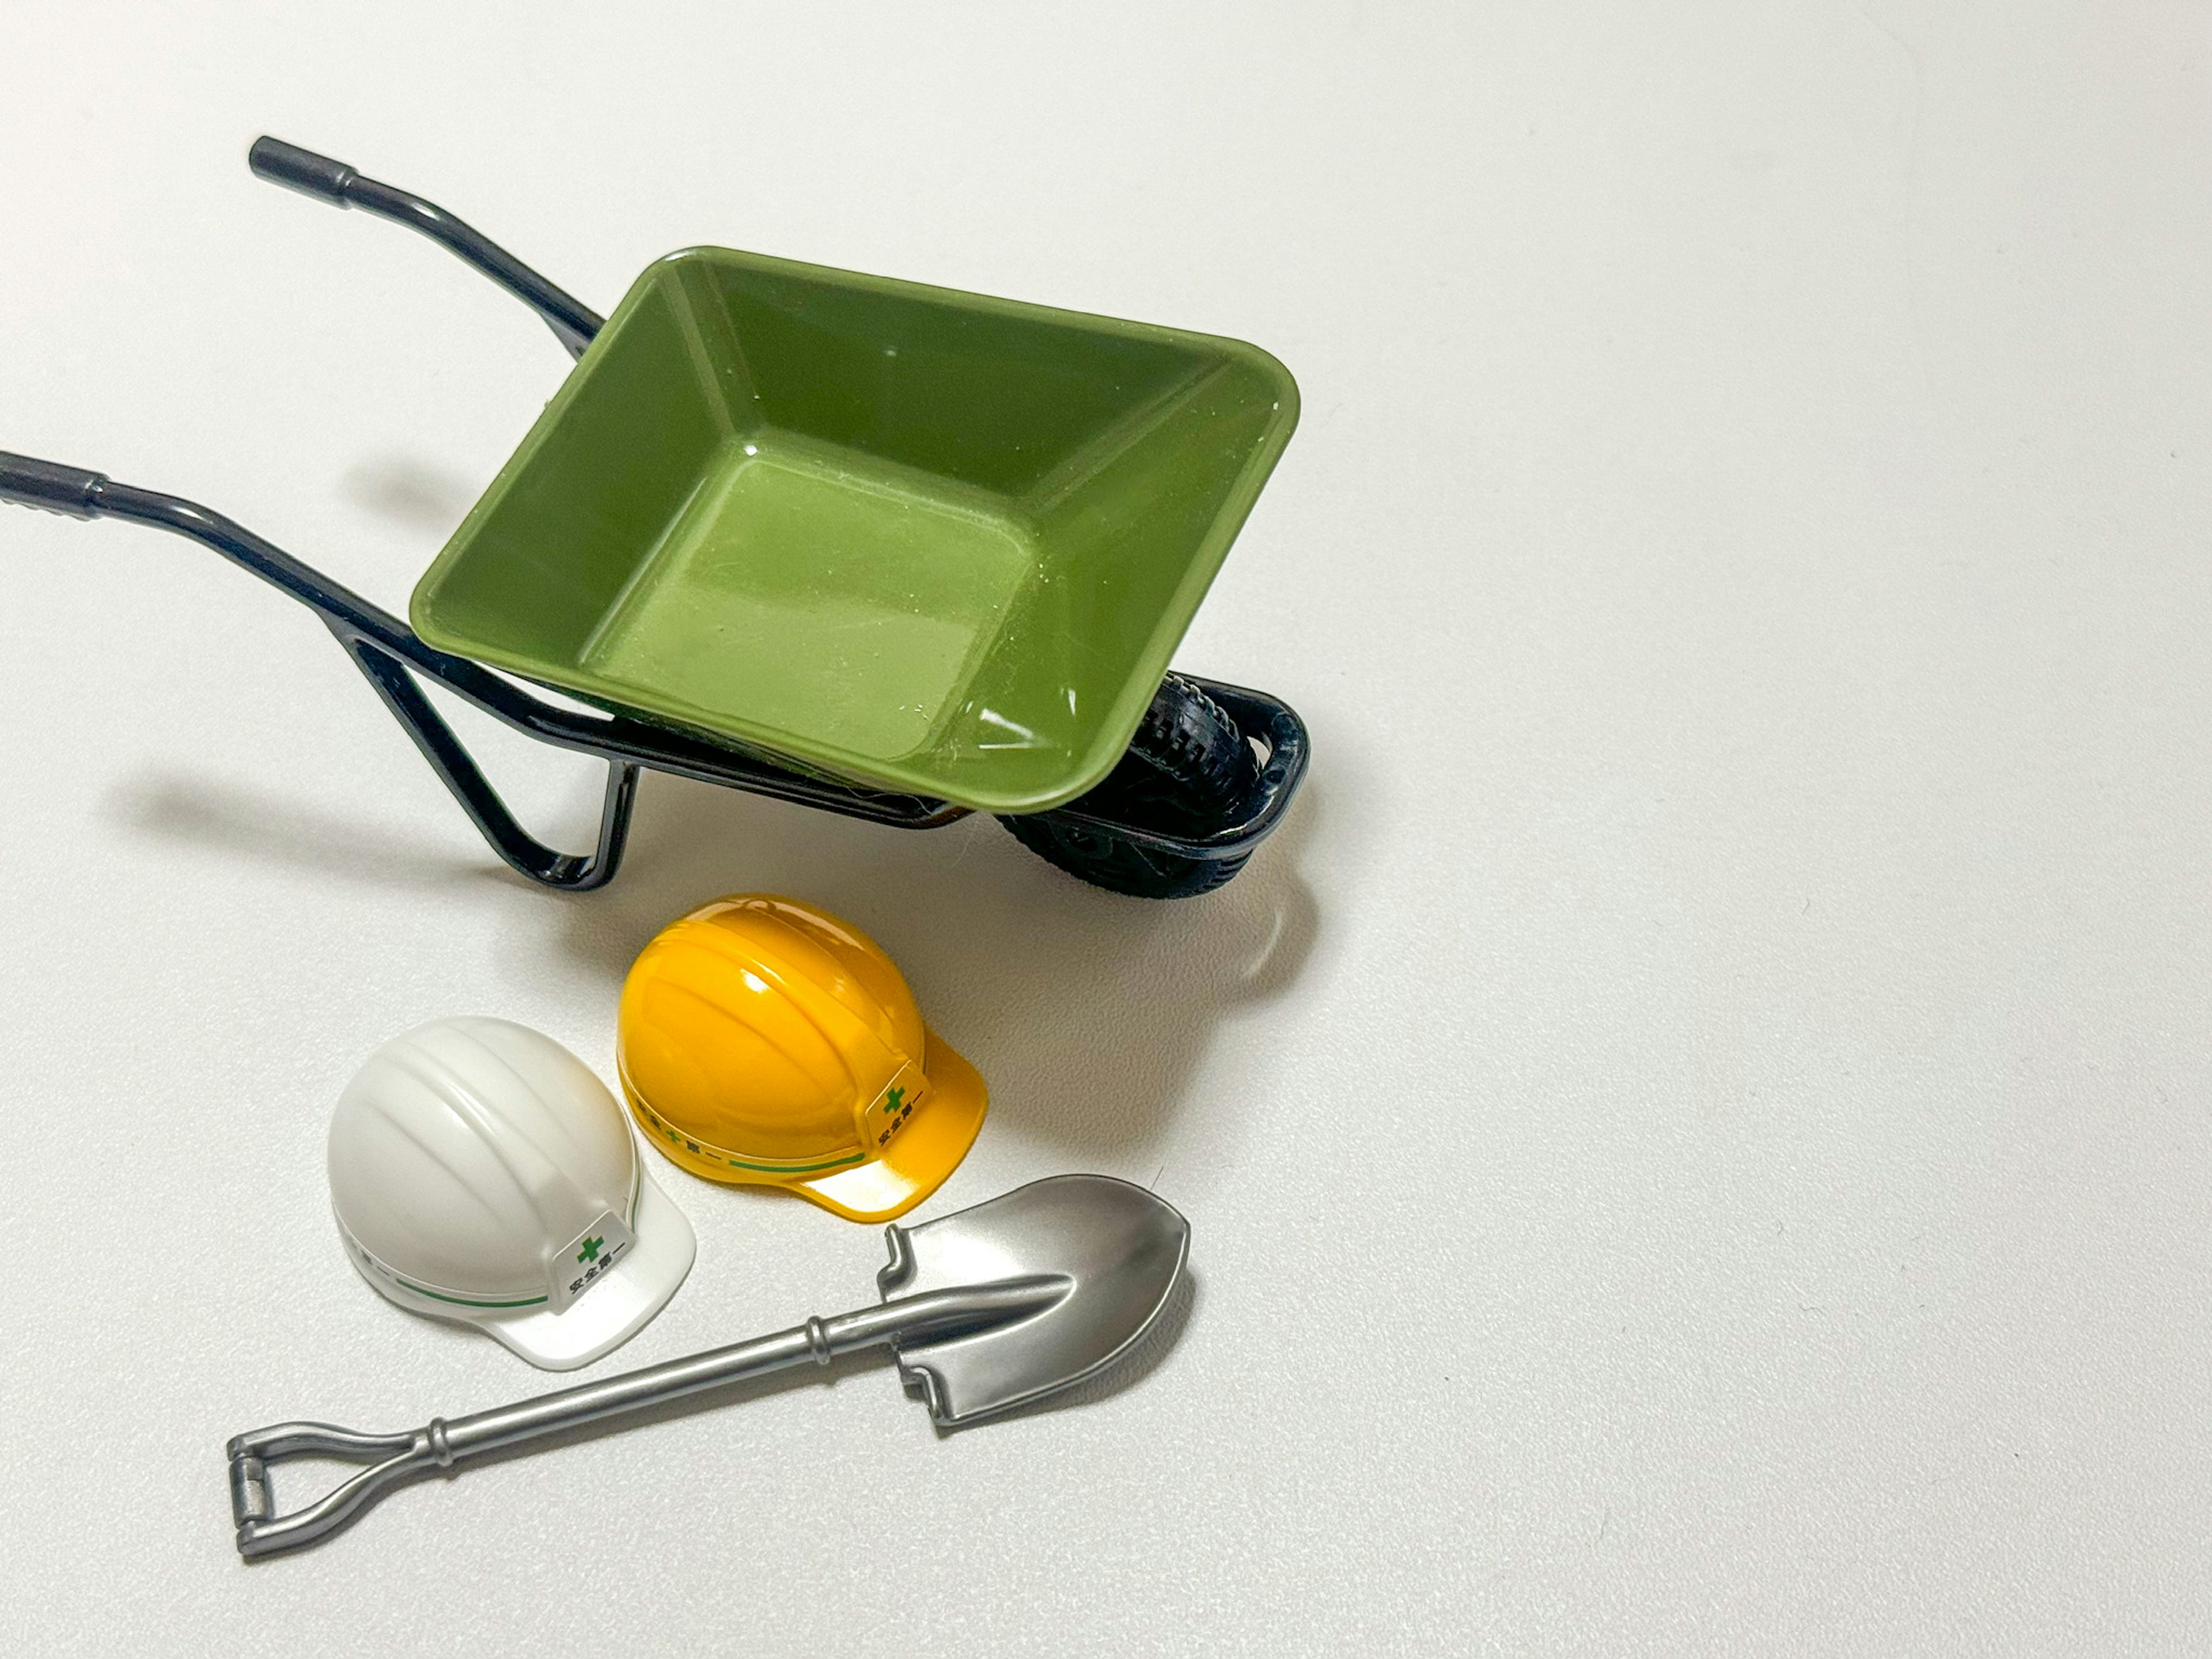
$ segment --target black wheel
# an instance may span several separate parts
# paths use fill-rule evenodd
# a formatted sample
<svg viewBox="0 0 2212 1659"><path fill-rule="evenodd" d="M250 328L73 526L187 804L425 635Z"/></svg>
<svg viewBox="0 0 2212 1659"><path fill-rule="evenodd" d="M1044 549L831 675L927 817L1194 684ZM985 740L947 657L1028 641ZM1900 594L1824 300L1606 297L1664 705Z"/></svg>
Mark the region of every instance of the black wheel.
<svg viewBox="0 0 2212 1659"><path fill-rule="evenodd" d="M1189 836L1211 833L1231 823L1255 786L1258 767L1251 748L1231 717L1195 684L1170 674L1164 681L1121 761L1103 781L1070 805L1119 821ZM1166 899L1198 896L1224 885L1244 866L1245 856L1206 861L1148 850L1116 834L1064 822L1048 813L1000 817L1015 837L1048 862L1095 885L1135 896Z"/></svg>

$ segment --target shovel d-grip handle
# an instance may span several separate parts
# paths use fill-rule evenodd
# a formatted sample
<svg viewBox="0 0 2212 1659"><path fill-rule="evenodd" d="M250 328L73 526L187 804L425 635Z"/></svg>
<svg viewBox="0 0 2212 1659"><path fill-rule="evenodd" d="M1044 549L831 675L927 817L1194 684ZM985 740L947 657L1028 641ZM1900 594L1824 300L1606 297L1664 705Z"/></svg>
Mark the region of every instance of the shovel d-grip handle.
<svg viewBox="0 0 2212 1659"><path fill-rule="evenodd" d="M234 1437L228 1444L229 1486L238 1552L249 1559L304 1546L344 1527L391 1488L434 1469L450 1468L453 1459L442 1420L435 1419L423 1429L403 1434L368 1435L325 1424L296 1423L276 1425ZM319 1457L371 1465L313 1504L289 1515L276 1515L268 1466L290 1457Z"/></svg>
<svg viewBox="0 0 2212 1659"><path fill-rule="evenodd" d="M456 216L425 199L358 173L351 166L264 135L249 149L248 164L256 175L342 208L357 208L409 227L440 243L535 310L573 356L579 357L603 325L602 318Z"/></svg>
<svg viewBox="0 0 2212 1659"><path fill-rule="evenodd" d="M421 1429L390 1434L367 1434L319 1423L287 1423L236 1437L226 1446L237 1550L247 1559L309 1545L345 1527L388 1491L434 1470L450 1470L459 1462L655 1407L721 1386L866 1348L975 1334L1031 1318L1054 1307L1069 1295L1070 1281L1060 1274L1043 1273L918 1294L827 1319L815 1317L787 1330L449 1420L435 1418ZM277 1514L269 1466L292 1456L331 1458L371 1465L301 1510Z"/></svg>

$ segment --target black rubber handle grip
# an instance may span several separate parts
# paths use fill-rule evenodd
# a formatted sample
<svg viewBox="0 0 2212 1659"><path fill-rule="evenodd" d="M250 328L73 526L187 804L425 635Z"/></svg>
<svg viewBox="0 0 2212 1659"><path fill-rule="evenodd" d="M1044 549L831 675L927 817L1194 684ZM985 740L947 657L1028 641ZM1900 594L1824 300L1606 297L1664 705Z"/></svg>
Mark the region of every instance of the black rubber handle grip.
<svg viewBox="0 0 2212 1659"><path fill-rule="evenodd" d="M358 176L352 167L264 135L255 141L249 151L249 167L257 176L342 207L349 206L345 190Z"/></svg>
<svg viewBox="0 0 2212 1659"><path fill-rule="evenodd" d="M108 481L105 475L0 451L0 501L52 512L82 520L92 520L100 514L94 492Z"/></svg>

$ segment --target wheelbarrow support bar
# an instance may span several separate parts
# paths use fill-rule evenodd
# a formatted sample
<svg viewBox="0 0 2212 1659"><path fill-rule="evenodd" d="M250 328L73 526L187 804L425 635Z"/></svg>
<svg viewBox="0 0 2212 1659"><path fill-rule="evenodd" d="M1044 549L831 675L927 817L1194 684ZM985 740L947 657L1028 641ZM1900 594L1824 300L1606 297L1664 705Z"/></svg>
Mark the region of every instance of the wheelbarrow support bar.
<svg viewBox="0 0 2212 1659"><path fill-rule="evenodd" d="M348 165L264 135L249 149L249 166L258 176L343 208L355 208L392 220L434 240L535 309L573 356L580 356L604 325L599 316L451 213L411 193L362 176Z"/></svg>
<svg viewBox="0 0 2212 1659"><path fill-rule="evenodd" d="M549 848L526 833L408 672L410 665L430 673L488 712L514 723L506 702L535 702L476 665L430 651L395 618L236 524L192 502L113 483L101 474L0 453L0 500L82 518L116 517L170 530L206 544L315 609L493 847L516 871L545 885L574 890L595 889L611 878L621 860L636 789L638 763L611 758L597 843L592 854L580 856Z"/></svg>
<svg viewBox="0 0 2212 1659"><path fill-rule="evenodd" d="M205 544L316 611L493 847L517 872L550 888L588 891L612 879L623 852L641 768L644 767L899 827L933 828L965 815L966 809L925 798L864 791L785 771L743 754L625 716L590 714L552 705L478 664L429 647L402 621L227 518L187 500L118 483L98 473L0 452L0 501L82 518L118 518L167 530ZM544 742L607 761L610 771L596 847L588 856L561 853L528 836L421 688L416 677L428 677L501 722Z"/></svg>

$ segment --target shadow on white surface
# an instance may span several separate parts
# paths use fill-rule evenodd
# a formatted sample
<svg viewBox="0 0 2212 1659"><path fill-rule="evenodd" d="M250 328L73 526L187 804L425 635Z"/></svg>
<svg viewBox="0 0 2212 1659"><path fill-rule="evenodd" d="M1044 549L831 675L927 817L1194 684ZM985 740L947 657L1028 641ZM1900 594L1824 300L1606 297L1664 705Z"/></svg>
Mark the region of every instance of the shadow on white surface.
<svg viewBox="0 0 2212 1659"><path fill-rule="evenodd" d="M998 1132L1015 1128L1085 1158L1135 1162L1151 1152L1224 1014L1277 999L1296 979L1318 934L1321 912L1299 867L1321 805L1310 780L1285 824L1227 888L1200 898L1161 902L1103 892L1042 863L986 816L933 833L902 832L657 775L645 781L626 868L610 887L564 910L554 947L617 986L649 938L677 916L720 895L744 890L788 893L820 903L877 938L906 974L930 1023L984 1073Z"/></svg>
<svg viewBox="0 0 2212 1659"><path fill-rule="evenodd" d="M108 814L121 823L169 840L372 886L426 890L496 884L506 872L492 858L450 857L409 843L405 836L206 777L156 769L118 787L106 802Z"/></svg>
<svg viewBox="0 0 2212 1659"><path fill-rule="evenodd" d="M339 493L350 503L407 529L428 532L442 538L451 533L477 500L480 489L465 477L413 456L395 452L373 456L349 468L339 482Z"/></svg>
<svg viewBox="0 0 2212 1659"><path fill-rule="evenodd" d="M724 893L754 890L794 895L823 905L879 939L906 974L930 1023L985 1074L995 1125L1050 1142L1063 1154L1130 1170L1139 1179L1224 1015L1275 1000L1294 981L1317 938L1321 912L1299 867L1322 805L1310 779L1285 823L1227 888L1200 898L1168 902L1130 898L1095 889L1042 862L985 816L928 834L896 830L653 773L645 777L625 864L611 887L588 896L534 894L487 850L447 855L401 828L366 824L183 771L155 770L112 794L108 811L130 829L222 854L357 884L504 902L524 896L548 925L503 928L515 947L605 982L611 998L647 939L678 916Z"/></svg>

